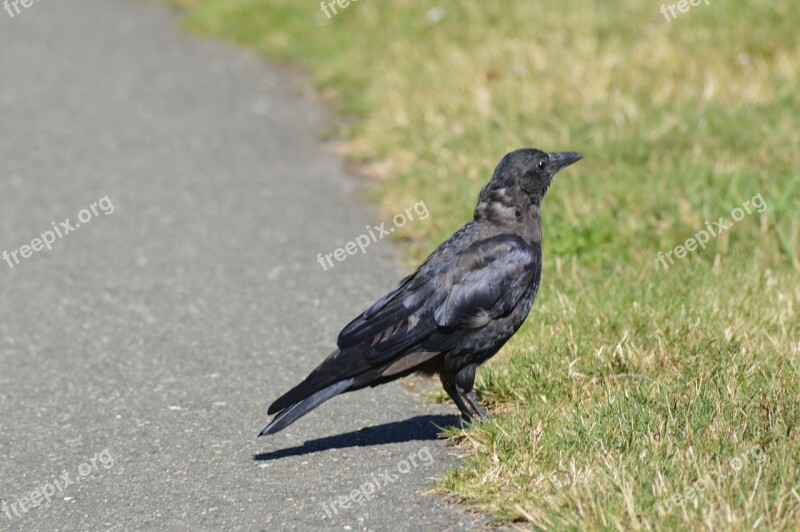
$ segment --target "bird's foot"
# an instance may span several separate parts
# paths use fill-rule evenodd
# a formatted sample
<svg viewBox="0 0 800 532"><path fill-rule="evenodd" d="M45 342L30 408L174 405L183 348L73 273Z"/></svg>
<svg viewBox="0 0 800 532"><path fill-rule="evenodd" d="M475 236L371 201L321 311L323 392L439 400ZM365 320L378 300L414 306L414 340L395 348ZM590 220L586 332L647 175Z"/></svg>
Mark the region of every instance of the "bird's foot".
<svg viewBox="0 0 800 532"><path fill-rule="evenodd" d="M472 394L473 393L469 392L464 394L466 400L472 408L478 415L482 421L486 421L490 419L489 415Z"/></svg>

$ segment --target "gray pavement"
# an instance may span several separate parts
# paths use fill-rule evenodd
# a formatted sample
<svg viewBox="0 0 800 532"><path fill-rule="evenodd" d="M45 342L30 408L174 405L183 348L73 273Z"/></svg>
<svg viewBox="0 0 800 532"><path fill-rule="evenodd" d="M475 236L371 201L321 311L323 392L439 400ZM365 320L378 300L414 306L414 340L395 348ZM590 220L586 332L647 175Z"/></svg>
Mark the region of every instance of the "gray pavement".
<svg viewBox="0 0 800 532"><path fill-rule="evenodd" d="M328 253L383 219L358 202L358 182L346 176L341 161L326 152L319 139L327 121L319 103L296 89L304 80L233 46L181 34L178 15L160 4L127 0L40 0L13 17L0 10L0 248L10 253L0 266L0 530L255 529L449 530L484 526L486 519L426 494L432 479L457 462L456 451L439 440L435 426L457 422L453 406L428 404L399 383L336 398L275 437L257 439L270 402L304 376L332 350L337 330L395 282L401 274L391 242L381 241L325 272L316 261L317 253ZM46 248L35 240L69 218L72 229ZM321 506L363 487L364 491L328 513ZM394 481L384 486L387 468Z"/></svg>

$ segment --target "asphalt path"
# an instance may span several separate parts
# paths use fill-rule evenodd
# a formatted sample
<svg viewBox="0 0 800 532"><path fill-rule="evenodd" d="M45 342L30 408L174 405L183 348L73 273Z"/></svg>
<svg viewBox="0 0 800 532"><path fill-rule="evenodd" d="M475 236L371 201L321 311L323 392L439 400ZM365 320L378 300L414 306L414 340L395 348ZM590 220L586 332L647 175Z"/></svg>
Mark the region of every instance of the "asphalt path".
<svg viewBox="0 0 800 532"><path fill-rule="evenodd" d="M394 245L386 238L324 272L317 259L384 220L358 201L359 185L319 139L330 122L301 75L269 65L248 51L181 32L179 15L163 5L133 0L37 0L12 18L4 9L0 18L0 253L0 330L0 530L173 530L260 529L444 530L482 527L487 520L426 492L434 479L458 462L458 450L437 439L438 426L457 423L454 406L431 404L399 383L338 397L275 437L257 439L270 402L301 379L333 349L337 331L402 276Z"/></svg>

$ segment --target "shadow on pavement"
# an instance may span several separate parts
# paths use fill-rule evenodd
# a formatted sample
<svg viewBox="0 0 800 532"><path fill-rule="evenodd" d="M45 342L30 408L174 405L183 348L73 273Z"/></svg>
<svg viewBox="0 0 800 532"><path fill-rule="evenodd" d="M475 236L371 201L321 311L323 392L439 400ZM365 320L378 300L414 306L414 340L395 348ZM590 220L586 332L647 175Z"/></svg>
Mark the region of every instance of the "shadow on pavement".
<svg viewBox="0 0 800 532"><path fill-rule="evenodd" d="M438 438L442 428L447 428L460 424L461 418L456 415L427 415L415 417L401 422L395 422L366 428L348 433L306 441L303 445L254 455L253 460L258 461L269 461L287 457L304 455L334 449L379 445L412 441L434 440Z"/></svg>

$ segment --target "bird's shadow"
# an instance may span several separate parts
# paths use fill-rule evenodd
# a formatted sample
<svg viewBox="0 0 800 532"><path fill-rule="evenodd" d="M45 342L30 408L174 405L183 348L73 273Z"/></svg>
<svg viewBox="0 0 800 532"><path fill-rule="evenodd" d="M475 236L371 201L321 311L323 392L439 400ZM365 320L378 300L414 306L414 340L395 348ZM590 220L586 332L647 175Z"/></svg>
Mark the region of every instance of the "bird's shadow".
<svg viewBox="0 0 800 532"><path fill-rule="evenodd" d="M407 420L369 427L347 433L306 441L304 445L257 454L252 458L256 461L269 461L294 456L299 456L334 449L380 445L413 441L425 441L437 439L444 428L460 426L461 418L456 415L426 415L412 418Z"/></svg>

